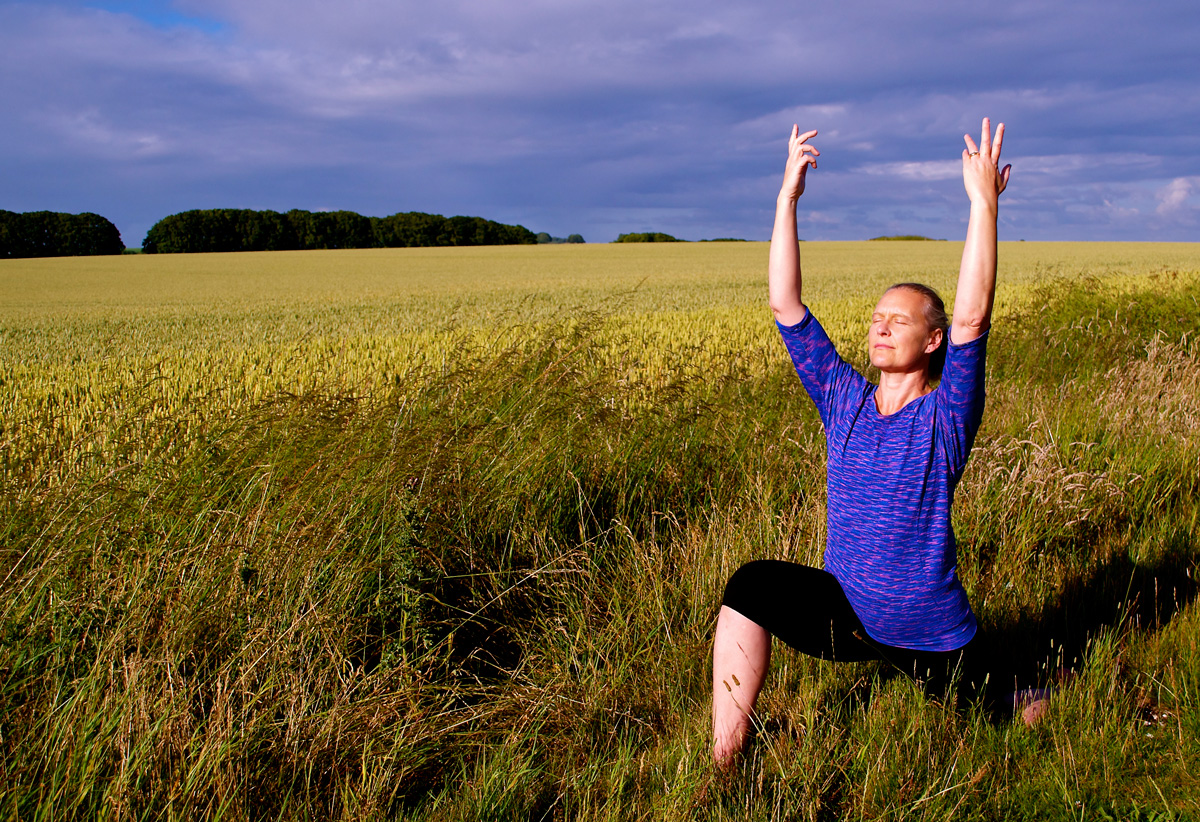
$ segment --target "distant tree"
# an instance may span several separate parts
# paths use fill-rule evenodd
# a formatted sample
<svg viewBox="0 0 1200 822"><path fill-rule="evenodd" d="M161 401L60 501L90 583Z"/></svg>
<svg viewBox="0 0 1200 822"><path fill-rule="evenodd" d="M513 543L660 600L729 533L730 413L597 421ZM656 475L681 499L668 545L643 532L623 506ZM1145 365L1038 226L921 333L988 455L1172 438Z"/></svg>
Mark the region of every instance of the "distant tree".
<svg viewBox="0 0 1200 822"><path fill-rule="evenodd" d="M248 250L243 234L250 227L250 218L241 209L208 209L182 212L163 219L154 224L148 232L143 244L143 253L185 253L224 252Z"/></svg>
<svg viewBox="0 0 1200 822"><path fill-rule="evenodd" d="M544 232L541 232L536 235L536 242L539 244L547 244L552 243L554 238L548 233Z"/></svg>
<svg viewBox="0 0 1200 822"><path fill-rule="evenodd" d="M638 233L620 234L614 242L619 243L638 243L661 242L680 242L682 241L668 234L657 232L648 232L646 233Z"/></svg>
<svg viewBox="0 0 1200 822"><path fill-rule="evenodd" d="M78 247L81 254L98 255L121 254L125 249L119 230L110 220L96 213L84 212L76 216L76 225L83 225L87 239L87 243Z"/></svg>
<svg viewBox="0 0 1200 822"><path fill-rule="evenodd" d="M0 210L0 258L107 255L122 253L125 248L117 228L106 218L94 213L71 214L45 211L21 213Z"/></svg>
<svg viewBox="0 0 1200 822"><path fill-rule="evenodd" d="M240 212L238 220L238 230L243 240L243 250L267 251L296 249L300 246L286 215L273 211L246 211Z"/></svg>
<svg viewBox="0 0 1200 822"><path fill-rule="evenodd" d="M890 236L882 236L870 238L870 241L935 241L934 238L930 238L922 235L894 235Z"/></svg>
<svg viewBox="0 0 1200 822"><path fill-rule="evenodd" d="M314 212L310 216L311 231L306 242L301 247L305 249L350 249L375 247L373 227L369 218L350 211Z"/></svg>
<svg viewBox="0 0 1200 822"><path fill-rule="evenodd" d="M438 245L453 245L474 246L491 245L534 244L537 240L536 235L521 225L507 225L477 217L456 216L448 219L445 231Z"/></svg>
<svg viewBox="0 0 1200 822"><path fill-rule="evenodd" d="M316 231L313 222L313 213L305 210L293 209L281 215L286 227L286 231L291 240L291 248L298 249L307 249L315 247L311 244L316 240Z"/></svg>
<svg viewBox="0 0 1200 822"><path fill-rule="evenodd" d="M417 212L395 214L382 218L373 218L376 246L381 247L424 247L437 245L445 220L443 216Z"/></svg>
<svg viewBox="0 0 1200 822"><path fill-rule="evenodd" d="M445 241L442 245L465 246L474 246L492 244L487 242L487 230L486 221L476 217L455 216L448 219L443 234Z"/></svg>
<svg viewBox="0 0 1200 822"><path fill-rule="evenodd" d="M582 244L586 242L582 235L578 234L571 234L567 237L566 242L570 244Z"/></svg>

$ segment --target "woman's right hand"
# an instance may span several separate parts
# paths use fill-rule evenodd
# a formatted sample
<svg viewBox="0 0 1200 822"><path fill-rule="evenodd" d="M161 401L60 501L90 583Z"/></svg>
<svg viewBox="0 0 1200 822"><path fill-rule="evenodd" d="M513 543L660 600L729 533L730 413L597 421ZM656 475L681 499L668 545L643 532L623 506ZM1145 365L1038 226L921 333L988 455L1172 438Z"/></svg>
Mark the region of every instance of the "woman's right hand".
<svg viewBox="0 0 1200 822"><path fill-rule="evenodd" d="M794 125L789 139L788 156L780 197L795 203L804 192L806 175L809 165L816 169L816 158L821 153L814 147L806 142L818 134L816 130L800 133L798 125Z"/></svg>
<svg viewBox="0 0 1200 822"><path fill-rule="evenodd" d="M993 140L991 131L990 118L984 117L982 121L980 141L977 145L969 134L963 135L966 146L962 153L964 185L969 198L973 204L978 203L995 208L999 196L1005 189L1009 180L1012 164L1006 165L1001 171L999 163L1005 128L1003 123L999 123Z"/></svg>

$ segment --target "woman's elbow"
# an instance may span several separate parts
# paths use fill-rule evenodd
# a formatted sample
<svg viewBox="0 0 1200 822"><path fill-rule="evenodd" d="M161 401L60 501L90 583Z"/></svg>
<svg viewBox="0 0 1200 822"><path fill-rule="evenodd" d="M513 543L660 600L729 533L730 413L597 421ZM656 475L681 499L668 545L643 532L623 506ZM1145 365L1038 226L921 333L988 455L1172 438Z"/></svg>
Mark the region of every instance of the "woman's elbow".
<svg viewBox="0 0 1200 822"><path fill-rule="evenodd" d="M769 306L776 321L782 325L787 326L794 325L804 319L806 312L806 307L798 300L782 300L771 298L769 302Z"/></svg>
<svg viewBox="0 0 1200 822"><path fill-rule="evenodd" d="M990 312L970 312L962 316L955 316L952 321L953 325L982 332L990 325Z"/></svg>
<svg viewBox="0 0 1200 822"><path fill-rule="evenodd" d="M970 341L982 335L990 326L990 316L985 314L970 314L963 318L955 317L951 325L951 341L957 344Z"/></svg>

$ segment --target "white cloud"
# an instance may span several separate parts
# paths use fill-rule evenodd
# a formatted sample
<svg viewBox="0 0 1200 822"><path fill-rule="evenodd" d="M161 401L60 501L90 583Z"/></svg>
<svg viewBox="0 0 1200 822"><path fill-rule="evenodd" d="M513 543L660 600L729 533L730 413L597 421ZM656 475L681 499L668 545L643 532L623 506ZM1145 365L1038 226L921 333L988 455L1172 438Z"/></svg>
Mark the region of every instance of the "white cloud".
<svg viewBox="0 0 1200 822"><path fill-rule="evenodd" d="M798 215L798 223L802 226L806 224L813 224L829 226L840 226L844 221L843 216L833 215L820 211L813 210L813 211L806 210Z"/></svg>
<svg viewBox="0 0 1200 822"><path fill-rule="evenodd" d="M1193 180L1181 177L1173 180L1155 193L1159 204L1155 210L1160 216L1168 216L1176 214L1184 210L1188 199L1193 190Z"/></svg>
<svg viewBox="0 0 1200 822"><path fill-rule="evenodd" d="M1038 155L1020 156L1012 160L1014 174L1033 175L1062 178L1066 177L1087 179L1095 177L1098 173L1111 174L1112 169L1119 169L1121 174L1143 177L1155 175L1163 167L1162 157L1140 152L1090 152L1053 155Z"/></svg>
<svg viewBox="0 0 1200 822"><path fill-rule="evenodd" d="M162 157L170 153L172 148L168 139L160 134L137 128L124 128L114 123L93 106L70 113L51 113L44 116L43 121L47 127L59 133L65 141L75 146L77 151L87 154L120 159L134 159Z"/></svg>
<svg viewBox="0 0 1200 822"><path fill-rule="evenodd" d="M1107 210L1111 219L1118 220L1128 220L1136 218L1140 215L1139 209L1122 206L1108 199L1103 199L1103 205Z"/></svg>
<svg viewBox="0 0 1200 822"><path fill-rule="evenodd" d="M894 177L902 179L928 181L957 179L961 177L963 165L961 160L937 160L933 161L877 163L860 166L858 170L866 175Z"/></svg>

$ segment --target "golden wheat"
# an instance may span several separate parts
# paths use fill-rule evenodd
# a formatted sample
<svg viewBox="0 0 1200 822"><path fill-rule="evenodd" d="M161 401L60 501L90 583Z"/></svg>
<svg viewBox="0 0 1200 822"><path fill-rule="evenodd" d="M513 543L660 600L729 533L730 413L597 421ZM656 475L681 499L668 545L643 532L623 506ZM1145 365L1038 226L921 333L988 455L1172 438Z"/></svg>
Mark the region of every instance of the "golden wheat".
<svg viewBox="0 0 1200 822"><path fill-rule="evenodd" d="M618 363L631 383L658 387L680 376L678 370L761 373L785 361L764 301L766 243L413 249L107 257L0 261L0 441L13 463L44 453L64 473L88 459L111 460L119 440L137 442L140 428L148 452L159 420L179 420L199 407L232 415L277 394L304 394L319 387L361 392L404 382L416 371L451 367L455 349L465 342L499 348L548 323L599 315L609 364ZM887 285L900 280L924 280L951 297L961 243L804 243L805 300L815 307L833 339L851 357L859 349L870 307ZM1073 244L1007 243L1002 248L998 311L1020 306L1031 288L1052 279L1086 274L1117 288L1180 272L1191 277L1200 267L1199 247L1185 244Z"/></svg>

